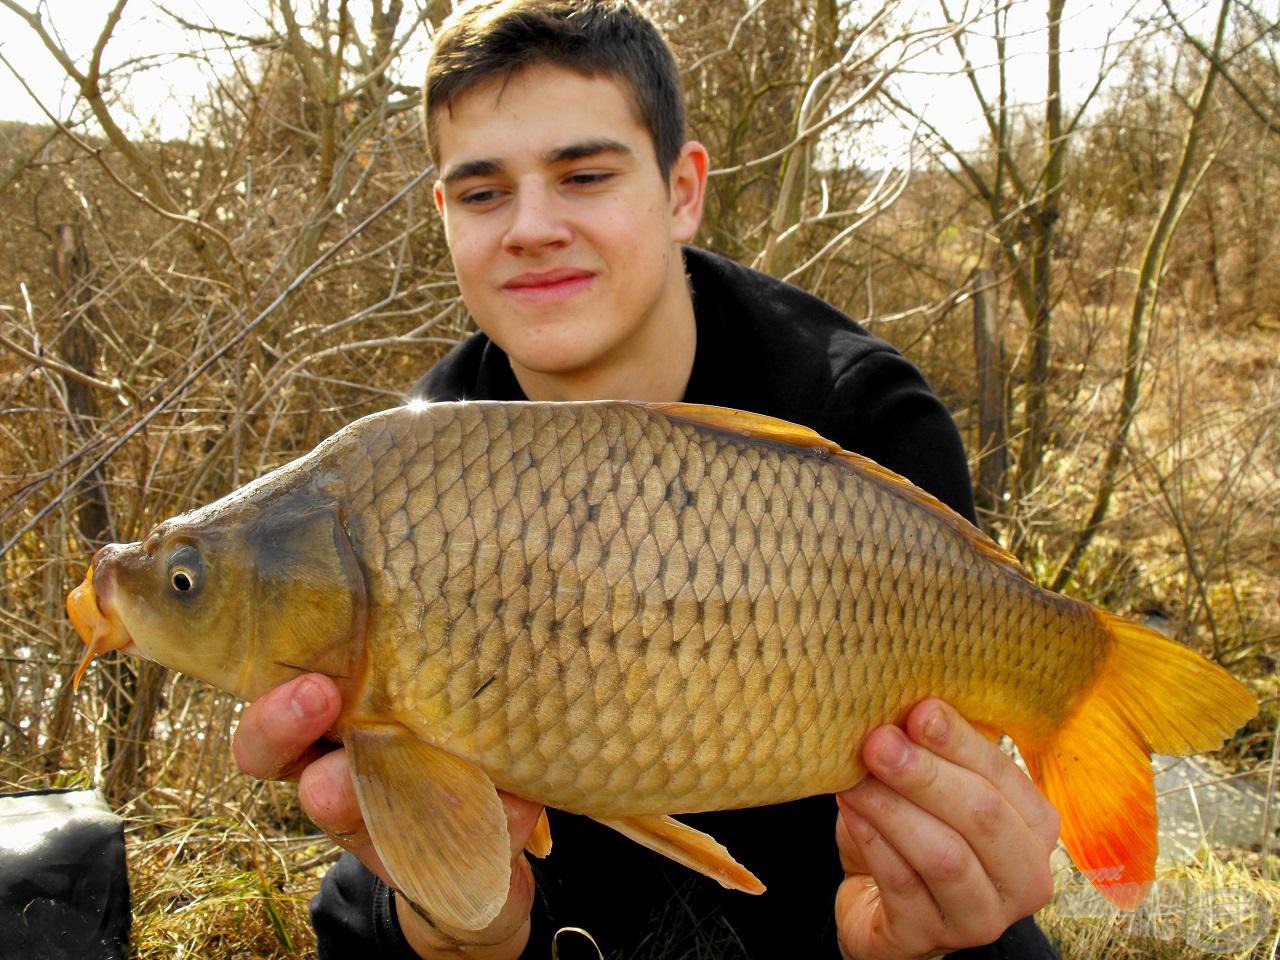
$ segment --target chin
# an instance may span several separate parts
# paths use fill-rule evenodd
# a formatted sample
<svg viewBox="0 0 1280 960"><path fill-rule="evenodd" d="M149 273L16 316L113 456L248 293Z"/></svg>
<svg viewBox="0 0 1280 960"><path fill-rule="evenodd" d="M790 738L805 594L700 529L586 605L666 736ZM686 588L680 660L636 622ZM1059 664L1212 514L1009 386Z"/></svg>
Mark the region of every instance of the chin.
<svg viewBox="0 0 1280 960"><path fill-rule="evenodd" d="M599 365L601 357L599 352L583 350L582 344L578 342L561 345L542 344L538 349L507 351L509 357L520 367L534 373L545 376L568 376L580 373Z"/></svg>

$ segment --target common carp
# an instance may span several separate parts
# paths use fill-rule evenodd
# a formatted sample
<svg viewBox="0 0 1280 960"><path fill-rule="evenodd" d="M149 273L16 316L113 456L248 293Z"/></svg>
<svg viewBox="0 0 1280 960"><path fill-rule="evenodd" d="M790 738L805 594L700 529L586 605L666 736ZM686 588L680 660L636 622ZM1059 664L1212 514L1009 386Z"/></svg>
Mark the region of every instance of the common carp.
<svg viewBox="0 0 1280 960"><path fill-rule="evenodd" d="M1078 866L1116 903L1136 907L1154 874L1156 828L1150 753L1185 754L1214 748L1257 711L1253 696L1218 665L1150 630L1036 585L1011 554L909 481L803 427L744 412L683 404L472 402L410 405L357 420L311 452L207 506L161 523L140 543L104 547L67 607L88 648L74 679L105 649L133 651L250 700L305 670L331 675L344 695L334 736L347 746L363 816L397 888L441 921L472 930L490 922L508 895L509 843L497 788L596 820L733 888L760 893L763 885L719 844L668 815L775 803L848 788L864 776L859 744L875 725L898 721L922 698L940 696L987 732L1010 734L1062 821L1062 841Z"/></svg>

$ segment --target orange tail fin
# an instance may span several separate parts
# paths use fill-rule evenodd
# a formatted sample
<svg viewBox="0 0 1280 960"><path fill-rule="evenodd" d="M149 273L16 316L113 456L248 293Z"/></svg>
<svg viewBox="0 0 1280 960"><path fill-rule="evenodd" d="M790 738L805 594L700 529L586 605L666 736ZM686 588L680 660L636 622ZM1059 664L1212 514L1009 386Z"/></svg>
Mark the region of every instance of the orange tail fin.
<svg viewBox="0 0 1280 960"><path fill-rule="evenodd" d="M1032 776L1061 814L1061 839L1077 866L1110 901L1130 910L1139 905L1154 878L1157 843L1155 798L1150 753L1184 755L1213 749L1258 711L1256 699L1227 672L1200 655L1139 624L1097 611L1114 644L1107 662L1092 687L1076 705L1069 719L1048 739L1023 753Z"/></svg>

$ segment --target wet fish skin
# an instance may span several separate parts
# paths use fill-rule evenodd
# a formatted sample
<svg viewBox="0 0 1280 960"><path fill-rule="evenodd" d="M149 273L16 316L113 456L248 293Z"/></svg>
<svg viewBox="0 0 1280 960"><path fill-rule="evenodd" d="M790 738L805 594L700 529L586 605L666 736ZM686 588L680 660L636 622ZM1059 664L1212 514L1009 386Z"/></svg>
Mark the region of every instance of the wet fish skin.
<svg viewBox="0 0 1280 960"><path fill-rule="evenodd" d="M1033 775L1062 814L1064 844L1108 897L1136 906L1155 860L1154 796L1147 754L1211 749L1256 710L1255 700L1222 669L1140 627L1034 585L1016 561L973 527L909 482L803 428L741 412L685 405L601 402L585 404L437 404L393 410L357 421L309 454L211 505L160 525L144 543L105 548L67 606L89 648L77 678L96 651L133 644L143 654L251 699L304 669L330 674L344 692L337 734L349 745L358 796L375 843L401 889L453 926L483 927L506 897L508 842L494 787L595 818L729 886L758 893L764 888L718 844L664 815L758 805L842 789L862 778L859 745L872 726L898 720L921 698L940 695L988 732L1008 732L1021 747Z"/></svg>
<svg viewBox="0 0 1280 960"><path fill-rule="evenodd" d="M433 409L428 417L399 414L359 433L335 471L353 542L371 576L370 656L379 665L364 696L371 715L420 716L414 728L480 764L499 787L571 811L607 815L684 812L763 804L840 789L862 777L857 746L867 731L928 695L943 696L976 721L1051 730L1097 662L1105 634L1089 606L1044 592L972 549L966 528L939 523L928 511L817 449L806 453L686 422L637 405L524 406L471 404Z"/></svg>

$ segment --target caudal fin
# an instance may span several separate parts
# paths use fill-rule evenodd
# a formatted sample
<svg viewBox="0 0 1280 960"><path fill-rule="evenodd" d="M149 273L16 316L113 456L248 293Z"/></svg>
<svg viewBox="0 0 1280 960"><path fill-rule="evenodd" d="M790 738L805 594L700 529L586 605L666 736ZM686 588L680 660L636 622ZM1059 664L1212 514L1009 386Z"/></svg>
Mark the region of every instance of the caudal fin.
<svg viewBox="0 0 1280 960"><path fill-rule="evenodd" d="M1060 813L1062 842L1079 868L1109 901L1130 910L1140 903L1153 879L1157 850L1156 808L1150 754L1184 755L1213 749L1257 712L1257 702L1250 692L1217 664L1143 626L1097 610L1114 643L1104 669L1068 719L1048 740L1023 751L1031 775Z"/></svg>

